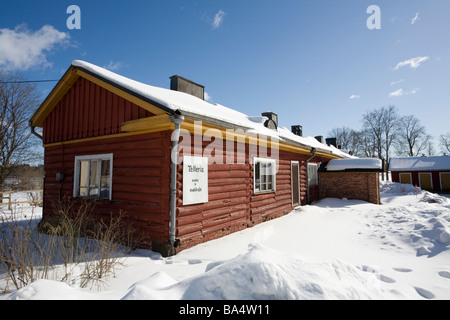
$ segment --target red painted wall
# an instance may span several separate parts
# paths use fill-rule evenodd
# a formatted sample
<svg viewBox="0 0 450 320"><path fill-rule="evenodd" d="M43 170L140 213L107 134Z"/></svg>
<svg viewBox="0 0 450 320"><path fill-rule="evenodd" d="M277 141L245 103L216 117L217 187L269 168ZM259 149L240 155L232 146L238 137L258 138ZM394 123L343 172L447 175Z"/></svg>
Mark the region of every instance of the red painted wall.
<svg viewBox="0 0 450 320"><path fill-rule="evenodd" d="M394 182L400 182L400 173L410 173L412 178L412 184L415 186L420 186L419 176L419 172L417 171L392 171L391 174L393 183ZM441 172L450 172L450 171L420 171L420 173L430 173L432 174L432 178L433 192L441 192L441 188L440 175Z"/></svg>
<svg viewBox="0 0 450 320"><path fill-rule="evenodd" d="M151 116L151 113L105 89L81 77L80 77L44 121L43 132L43 144L48 144L58 142L89 138L120 133L122 123L128 121Z"/></svg>
<svg viewBox="0 0 450 320"><path fill-rule="evenodd" d="M98 200L95 209L95 213L101 216L118 215L121 210L130 218L134 219L141 234L154 240L167 241L169 232L170 180L170 132L159 132L147 134L132 136L53 146L45 148L44 168L45 172L44 185L44 198L43 219L49 218L53 213L53 208L60 198L60 187L56 179L56 172L63 172L65 176L61 191L62 198L72 199L73 194L74 166L75 156L113 153L112 194L112 201L106 200Z"/></svg>

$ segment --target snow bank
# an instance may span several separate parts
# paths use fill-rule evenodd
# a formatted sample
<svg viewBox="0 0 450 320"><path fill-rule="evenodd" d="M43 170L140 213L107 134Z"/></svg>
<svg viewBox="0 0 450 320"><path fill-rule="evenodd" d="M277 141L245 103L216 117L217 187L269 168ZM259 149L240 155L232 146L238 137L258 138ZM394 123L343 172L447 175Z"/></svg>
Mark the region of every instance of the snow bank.
<svg viewBox="0 0 450 320"><path fill-rule="evenodd" d="M85 291L71 287L67 284L62 282L50 280L41 280L36 281L25 287L11 294L8 298L8 300L58 300L62 299L69 300L76 300L80 299L93 298L96 294L90 294Z"/></svg>
<svg viewBox="0 0 450 320"><path fill-rule="evenodd" d="M383 293L379 285L379 281L373 274L364 272L352 265L340 261L320 262L309 261L299 256L280 252L261 245L249 245L249 252L234 259L210 265L204 274L173 284L174 280L166 275L157 274L133 286L123 299L175 299L198 300L272 300L327 299L373 299L382 297ZM161 284L170 285L164 288Z"/></svg>
<svg viewBox="0 0 450 320"><path fill-rule="evenodd" d="M406 201L404 205L392 207L386 207L385 210L379 213L378 218L383 217L389 218L390 223L382 225L383 233L400 239L405 243L412 247L416 252L417 256L424 256L433 257L442 253L450 249L450 199L437 194L426 191L416 187L408 184L386 182L381 184L381 193L382 197L392 197L402 198L402 196L415 196Z"/></svg>
<svg viewBox="0 0 450 320"><path fill-rule="evenodd" d="M422 191L420 187L416 187L410 184L404 184L388 182L383 182L381 183L380 184L380 192L385 194L386 195L398 196L407 195L412 195L417 193L421 195Z"/></svg>
<svg viewBox="0 0 450 320"><path fill-rule="evenodd" d="M55 281L39 280L9 295L0 295L0 299L32 299L134 300L247 299L450 299L450 198L419 190L416 196L415 187L393 183L382 183L382 205L375 205L360 201L336 199L325 199L314 205L304 206L283 217L186 250L174 257L164 258L152 251L140 250L132 255L113 279L108 279L102 290L82 289Z"/></svg>
<svg viewBox="0 0 450 320"><path fill-rule="evenodd" d="M87 292L81 289L72 287L64 283L48 280L39 280L15 292L8 297L9 300L57 300L61 299L70 300L84 299L88 300L107 299L140 300L279 300L370 299L381 299L386 298L386 293L380 288L380 281L376 274L364 271L350 264L339 261L313 261L294 254L283 253L261 245L251 244L249 248L249 252L229 260L210 264L204 273L178 282L164 272L160 271L145 279L137 282L120 298L120 292L99 293L95 292Z"/></svg>

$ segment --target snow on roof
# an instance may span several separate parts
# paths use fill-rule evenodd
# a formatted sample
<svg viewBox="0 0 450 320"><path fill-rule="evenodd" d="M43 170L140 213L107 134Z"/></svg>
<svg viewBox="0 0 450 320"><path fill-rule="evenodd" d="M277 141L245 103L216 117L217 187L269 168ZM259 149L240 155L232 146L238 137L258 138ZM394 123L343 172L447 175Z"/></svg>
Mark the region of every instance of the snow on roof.
<svg viewBox="0 0 450 320"><path fill-rule="evenodd" d="M336 159L329 161L326 167L327 171L341 171L358 169L371 170L382 170L382 161L379 159L365 158L357 159Z"/></svg>
<svg viewBox="0 0 450 320"><path fill-rule="evenodd" d="M268 118L261 116L248 116L236 110L217 104L212 104L186 93L152 86L124 77L105 69L84 61L74 60L71 65L89 72L152 101L165 107L174 112L181 112L181 114L196 120L201 120L213 124L226 124L225 127L242 128L247 132L251 134L257 134L279 139L280 142L290 142L304 147L315 148L320 151L347 158L352 156L332 146L328 146L318 141L312 137L301 137L294 134L287 128L280 127L275 131L264 126L264 122Z"/></svg>
<svg viewBox="0 0 450 320"><path fill-rule="evenodd" d="M412 171L435 170L450 170L450 156L435 156L433 157L419 157L397 158L391 158L390 161L390 167L389 167L391 171Z"/></svg>

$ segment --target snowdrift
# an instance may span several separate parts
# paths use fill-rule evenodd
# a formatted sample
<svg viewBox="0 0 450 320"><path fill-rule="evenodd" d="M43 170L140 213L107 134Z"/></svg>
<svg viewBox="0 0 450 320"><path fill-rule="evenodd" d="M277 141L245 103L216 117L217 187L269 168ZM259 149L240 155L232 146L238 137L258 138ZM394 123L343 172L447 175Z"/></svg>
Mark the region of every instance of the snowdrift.
<svg viewBox="0 0 450 320"><path fill-rule="evenodd" d="M340 261L320 262L309 261L299 256L280 252L261 245L250 244L248 253L227 261L210 264L204 274L186 280L179 283L164 274L157 274L141 282L136 283L124 297L124 299L174 299L197 300L300 300L309 299L371 299L383 297L383 292L380 288L379 281L374 274L362 271L354 266Z"/></svg>
<svg viewBox="0 0 450 320"><path fill-rule="evenodd" d="M450 197L431 193L409 186L392 183L381 183L382 206L361 201L341 199L325 199L313 205L299 208L288 215L195 247L184 251L176 256L167 258L149 250L138 250L131 254L115 278L106 279L102 289L81 289L73 285L49 280L39 280L11 294L0 295L0 299L22 300L57 299L72 300L233 300L244 300L363 299L450 299Z"/></svg>

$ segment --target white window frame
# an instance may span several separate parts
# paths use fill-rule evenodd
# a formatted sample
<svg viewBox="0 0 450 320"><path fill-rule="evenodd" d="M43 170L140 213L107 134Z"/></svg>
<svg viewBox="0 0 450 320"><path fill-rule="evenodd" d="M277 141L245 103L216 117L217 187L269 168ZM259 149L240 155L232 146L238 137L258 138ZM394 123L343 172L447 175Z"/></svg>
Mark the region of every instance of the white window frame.
<svg viewBox="0 0 450 320"><path fill-rule="evenodd" d="M255 194L276 192L276 161L275 159L265 158L254 157L253 160L253 166L254 164L253 172L254 192ZM271 168L272 172L271 174L272 178L272 187L271 189L261 190L261 183L262 171L260 167L259 173L259 177L256 176L256 169L259 164L260 163L271 164ZM258 186L259 183L259 188Z"/></svg>
<svg viewBox="0 0 450 320"><path fill-rule="evenodd" d="M110 160L109 171L109 196L108 198L97 196L99 197L91 197L97 199L107 199L112 200L112 183L113 153L109 154L89 155L75 156L74 167L74 174L73 193L73 197L81 197L92 198L88 196L80 196L80 184L81 162L91 160ZM101 174L99 174L98 181L98 185L101 186ZM90 175L90 168L88 171ZM90 167L90 161L89 164ZM89 181L89 175L88 178Z"/></svg>
<svg viewBox="0 0 450 320"><path fill-rule="evenodd" d="M301 169L299 161L291 161L291 185L292 205L300 205L301 203L301 198L300 179L301 181L300 173L300 169ZM298 199L294 199L294 183L293 185L294 177L294 173L292 169L293 168L293 164L296 164L298 167L298 175L297 179L298 185Z"/></svg>
<svg viewBox="0 0 450 320"><path fill-rule="evenodd" d="M320 166L316 163L308 163L307 168L307 172L308 186L318 186L319 182L318 181L318 166ZM311 170L314 170L314 175L312 178L311 175ZM315 169L312 168L314 167Z"/></svg>

